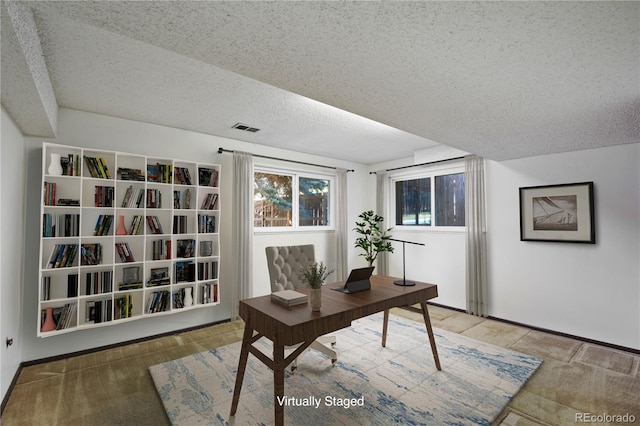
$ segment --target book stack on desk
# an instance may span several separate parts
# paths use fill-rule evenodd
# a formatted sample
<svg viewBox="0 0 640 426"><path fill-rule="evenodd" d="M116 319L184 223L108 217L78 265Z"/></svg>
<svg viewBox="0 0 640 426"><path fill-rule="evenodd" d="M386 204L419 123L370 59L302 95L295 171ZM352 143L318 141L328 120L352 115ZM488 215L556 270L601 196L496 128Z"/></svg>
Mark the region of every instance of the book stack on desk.
<svg viewBox="0 0 640 426"><path fill-rule="evenodd" d="M293 306L307 303L308 297L307 295L293 290L282 290L284 291L275 292L271 294L272 301L276 302L285 306Z"/></svg>

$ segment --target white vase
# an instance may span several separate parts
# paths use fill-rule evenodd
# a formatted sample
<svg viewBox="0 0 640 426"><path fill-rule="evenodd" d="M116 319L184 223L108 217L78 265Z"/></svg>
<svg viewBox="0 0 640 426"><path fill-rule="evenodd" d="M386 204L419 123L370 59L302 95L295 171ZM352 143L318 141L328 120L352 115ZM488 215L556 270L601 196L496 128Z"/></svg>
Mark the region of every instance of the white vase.
<svg viewBox="0 0 640 426"><path fill-rule="evenodd" d="M184 292L185 291L183 303L185 307L188 307L193 305L193 297L192 293L193 289L192 287L188 287L184 288Z"/></svg>
<svg viewBox="0 0 640 426"><path fill-rule="evenodd" d="M317 289L313 288L310 291L310 303L312 311L320 311L322 300L322 289L320 288Z"/></svg>
<svg viewBox="0 0 640 426"><path fill-rule="evenodd" d="M63 171L63 169L61 163L61 159L60 155L55 153L51 153L50 156L50 164L48 169L48 173L49 175L58 176L62 175Z"/></svg>

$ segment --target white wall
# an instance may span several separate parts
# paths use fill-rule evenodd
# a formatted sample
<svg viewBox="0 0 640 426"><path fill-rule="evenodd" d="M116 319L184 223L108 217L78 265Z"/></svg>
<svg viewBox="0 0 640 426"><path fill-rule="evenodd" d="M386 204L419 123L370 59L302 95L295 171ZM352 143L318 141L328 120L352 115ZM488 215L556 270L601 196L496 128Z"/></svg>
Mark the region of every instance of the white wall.
<svg viewBox="0 0 640 426"><path fill-rule="evenodd" d="M22 285L23 242L24 182L24 142L22 134L2 107L1 119L0 168L0 255L0 390L3 400L22 360L21 341L20 330L21 332ZM7 347L4 340L9 337L13 339L13 346Z"/></svg>
<svg viewBox="0 0 640 426"><path fill-rule="evenodd" d="M234 140L177 129L66 109L59 109L58 138L46 140L56 143L107 150L221 164L222 168L221 185L221 247L232 247L231 231L233 218L231 198L232 154L216 154L219 147L333 166L358 169L357 165L288 151L274 149ZM228 255L225 259L223 251L220 271L221 293L221 306L199 309L177 314L139 320L111 326L96 328L45 338L36 338L37 317L37 286L38 278L37 257L28 256L25 267L23 315L24 361L43 358L78 351L227 319L230 315L230 294L224 285L233 282L232 264ZM41 138L25 138L27 161L27 206L25 219L27 224L39 223L39 199L41 180ZM264 256L264 248L269 241L263 238L254 247L254 271L256 294L264 294L269 281L260 281L266 273L266 261L262 273L259 262ZM307 234L318 246L319 253L329 255L334 233L324 232ZM27 226L26 247L28 252L37 253L39 245L38 227ZM304 237L304 232L293 236L286 235L276 238L279 244L294 243Z"/></svg>
<svg viewBox="0 0 640 426"><path fill-rule="evenodd" d="M500 162L486 161L487 211L488 223L489 315L525 324L636 349L640 349L640 144L634 144ZM595 186L596 244L521 242L519 234L519 187L579 182L593 181ZM412 232L396 229L392 233L395 238L426 243L425 247L406 247L407 278L438 284L439 297L432 302L465 309L465 233L416 230ZM396 244L396 252L390 256L390 275L402 276L401 245ZM370 166L372 171L414 164L413 157L403 160ZM368 208L375 209L375 176L366 181L369 198Z"/></svg>
<svg viewBox="0 0 640 426"><path fill-rule="evenodd" d="M489 313L493 316L640 350L640 144L634 144L501 162L487 162L488 249L490 294ZM553 243L545 242L522 242L519 238L519 187L581 182L594 181L595 197L596 244Z"/></svg>

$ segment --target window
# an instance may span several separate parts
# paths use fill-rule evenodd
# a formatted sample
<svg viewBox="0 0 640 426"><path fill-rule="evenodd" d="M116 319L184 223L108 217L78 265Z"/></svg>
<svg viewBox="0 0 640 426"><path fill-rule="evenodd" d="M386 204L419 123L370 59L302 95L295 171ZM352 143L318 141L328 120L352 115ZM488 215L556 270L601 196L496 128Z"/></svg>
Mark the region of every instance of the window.
<svg viewBox="0 0 640 426"><path fill-rule="evenodd" d="M465 226L464 173L443 174L431 173L425 173L419 177L408 179L398 178L394 180L395 198L395 225L400 226L419 226L442 227Z"/></svg>
<svg viewBox="0 0 640 426"><path fill-rule="evenodd" d="M331 225L331 216L330 203L332 178L325 176L316 176L308 174L280 172L256 171L254 175L254 228L279 228L289 229L317 227L327 227Z"/></svg>

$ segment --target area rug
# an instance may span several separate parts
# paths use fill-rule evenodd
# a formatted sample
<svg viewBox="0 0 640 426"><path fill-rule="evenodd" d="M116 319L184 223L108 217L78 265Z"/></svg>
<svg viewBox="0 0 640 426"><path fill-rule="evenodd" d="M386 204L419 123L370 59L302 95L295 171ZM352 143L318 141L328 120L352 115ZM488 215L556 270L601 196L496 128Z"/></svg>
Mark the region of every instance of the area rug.
<svg viewBox="0 0 640 426"><path fill-rule="evenodd" d="M488 425L498 416L521 387L542 363L541 359L438 329L434 330L442 370L438 371L435 367L424 324L396 316L390 316L386 348L381 347L382 315L374 315L354 322L352 326L332 334L337 337L338 362L334 365L323 355L315 351L308 351L298 358L298 367L293 374L288 368L285 374L285 425L387 425L391 424L434 425ZM240 348L240 342L150 367L150 372L169 419L175 425L273 425L273 376L271 371L253 356L249 356L237 413L234 417L229 416ZM272 349L270 341L263 338L255 344L268 355Z"/></svg>

